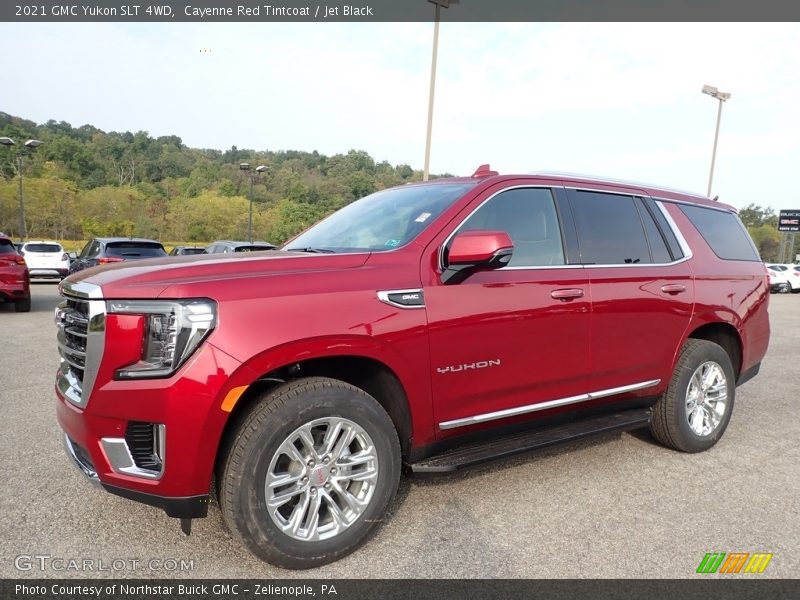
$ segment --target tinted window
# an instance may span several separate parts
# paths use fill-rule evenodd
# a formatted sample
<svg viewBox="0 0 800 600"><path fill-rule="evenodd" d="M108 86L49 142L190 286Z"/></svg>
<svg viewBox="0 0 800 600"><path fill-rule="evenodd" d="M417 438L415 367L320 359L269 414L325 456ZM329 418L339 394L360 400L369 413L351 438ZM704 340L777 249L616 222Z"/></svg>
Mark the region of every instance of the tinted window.
<svg viewBox="0 0 800 600"><path fill-rule="evenodd" d="M637 200L640 216L643 222L652 260L655 263L670 263L673 259L671 256L661 232L653 217L643 203L639 200Z"/></svg>
<svg viewBox="0 0 800 600"><path fill-rule="evenodd" d="M271 250L276 249L272 246L263 246L254 245L250 246L240 246L235 248L235 252L251 252L258 251Z"/></svg>
<svg viewBox="0 0 800 600"><path fill-rule="evenodd" d="M5 240L0 240L0 253L16 253L16 249L12 242Z"/></svg>
<svg viewBox="0 0 800 600"><path fill-rule="evenodd" d="M57 244L33 243L29 243L24 246L24 252L40 252L53 253L62 252L61 246Z"/></svg>
<svg viewBox="0 0 800 600"><path fill-rule="evenodd" d="M730 212L688 205L680 205L679 207L697 229L716 255L720 258L726 260L761 261L747 232L737 216Z"/></svg>
<svg viewBox="0 0 800 600"><path fill-rule="evenodd" d="M117 242L109 243L106 248L106 254L111 257L132 258L139 258L162 257L167 255L162 246L158 244L152 244L130 241L132 242Z"/></svg>
<svg viewBox="0 0 800 600"><path fill-rule="evenodd" d="M185 255L191 255L204 254L205 250L202 248L183 248L180 252L180 254Z"/></svg>
<svg viewBox="0 0 800 600"><path fill-rule="evenodd" d="M648 198L643 201L655 219L671 253L673 260L677 260L684 257L684 253L673 230L668 223L660 207L652 199Z"/></svg>
<svg viewBox="0 0 800 600"><path fill-rule="evenodd" d="M503 192L495 196L483 205L460 227L458 231L485 230L497 230L507 232L515 245L509 266L540 266L565 264L564 254L559 223L552 194L549 189L531 188L522 188Z"/></svg>
<svg viewBox="0 0 800 600"><path fill-rule="evenodd" d="M581 253L581 259L584 264L610 265L615 264L639 264L652 262L642 222L632 197L614 194L577 191L573 194L572 205Z"/></svg>

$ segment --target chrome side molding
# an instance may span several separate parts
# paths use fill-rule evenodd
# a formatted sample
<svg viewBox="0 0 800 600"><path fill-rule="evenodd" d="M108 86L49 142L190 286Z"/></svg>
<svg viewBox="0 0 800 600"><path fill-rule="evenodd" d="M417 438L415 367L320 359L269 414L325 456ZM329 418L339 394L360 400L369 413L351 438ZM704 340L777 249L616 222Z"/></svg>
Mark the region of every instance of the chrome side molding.
<svg viewBox="0 0 800 600"><path fill-rule="evenodd" d="M439 423L439 428L443 430L451 429L489 421L511 417L587 401L653 387L660 383L660 378L643 382L578 395L569 397L522 406L443 422Z"/></svg>

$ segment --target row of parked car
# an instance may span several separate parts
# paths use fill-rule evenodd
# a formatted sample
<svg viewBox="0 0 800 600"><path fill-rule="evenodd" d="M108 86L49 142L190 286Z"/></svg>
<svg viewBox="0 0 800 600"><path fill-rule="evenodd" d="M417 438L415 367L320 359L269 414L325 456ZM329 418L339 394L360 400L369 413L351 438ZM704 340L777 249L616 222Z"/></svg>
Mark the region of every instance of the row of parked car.
<svg viewBox="0 0 800 600"><path fill-rule="evenodd" d="M9 237L0 233L0 301L13 302L18 313L30 311L30 279L62 279L72 273L95 266L131 260L172 256L183 256L201 254L217 254L247 252L276 249L275 245L260 241L255 242L219 240L205 247L191 246L175 246L168 255L162 243L151 239L110 237L90 239L79 253L67 252L59 242L38 240L15 244Z"/></svg>
<svg viewBox="0 0 800 600"><path fill-rule="evenodd" d="M796 264L766 264L769 280L770 292L775 293L800 293L800 265Z"/></svg>
<svg viewBox="0 0 800 600"><path fill-rule="evenodd" d="M132 260L170 256L181 256L203 254L216 254L274 250L276 246L266 242L258 241L254 242L223 240L216 241L206 247L190 246L177 246L168 254L162 244L155 240L136 238L96 238L89 241L80 252L72 260L69 269L70 274L83 269L99 265Z"/></svg>

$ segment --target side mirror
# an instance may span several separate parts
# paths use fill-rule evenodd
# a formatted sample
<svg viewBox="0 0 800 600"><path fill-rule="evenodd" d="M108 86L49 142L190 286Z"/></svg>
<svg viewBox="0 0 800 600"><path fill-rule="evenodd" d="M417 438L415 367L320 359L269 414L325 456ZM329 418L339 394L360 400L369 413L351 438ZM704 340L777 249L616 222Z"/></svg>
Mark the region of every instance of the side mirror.
<svg viewBox="0 0 800 600"><path fill-rule="evenodd" d="M454 237L447 258L446 270L443 274L443 282L448 284L459 283L478 270L488 270L501 268L507 265L511 259L513 251L513 243L509 235L502 231L477 230L460 233Z"/></svg>
<svg viewBox="0 0 800 600"><path fill-rule="evenodd" d="M72 260L76 260L77 258L77 253L75 252L69 252L68 255L71 261Z"/></svg>

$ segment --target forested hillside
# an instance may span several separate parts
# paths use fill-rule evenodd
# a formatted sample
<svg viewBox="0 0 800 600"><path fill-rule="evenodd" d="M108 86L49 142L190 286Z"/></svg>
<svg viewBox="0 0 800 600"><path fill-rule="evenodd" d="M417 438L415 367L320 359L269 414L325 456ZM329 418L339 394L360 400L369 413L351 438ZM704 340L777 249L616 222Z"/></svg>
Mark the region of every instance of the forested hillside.
<svg viewBox="0 0 800 600"><path fill-rule="evenodd" d="M187 148L178 136L151 137L147 132L105 132L89 125L76 128L65 122L36 123L0 112L0 135L14 138L16 147L0 146L0 230L18 238L18 195L15 153L27 139L38 139L45 143L24 159L24 192L28 238L83 239L97 235L130 235L169 240L207 242L216 239L245 239L247 231L249 180L239 168L241 162L270 167L256 182L254 188L254 237L278 244L331 212L371 192L422 178L411 166L376 162L367 152L354 150L328 157L317 152L250 150L233 147L227 151Z"/></svg>

